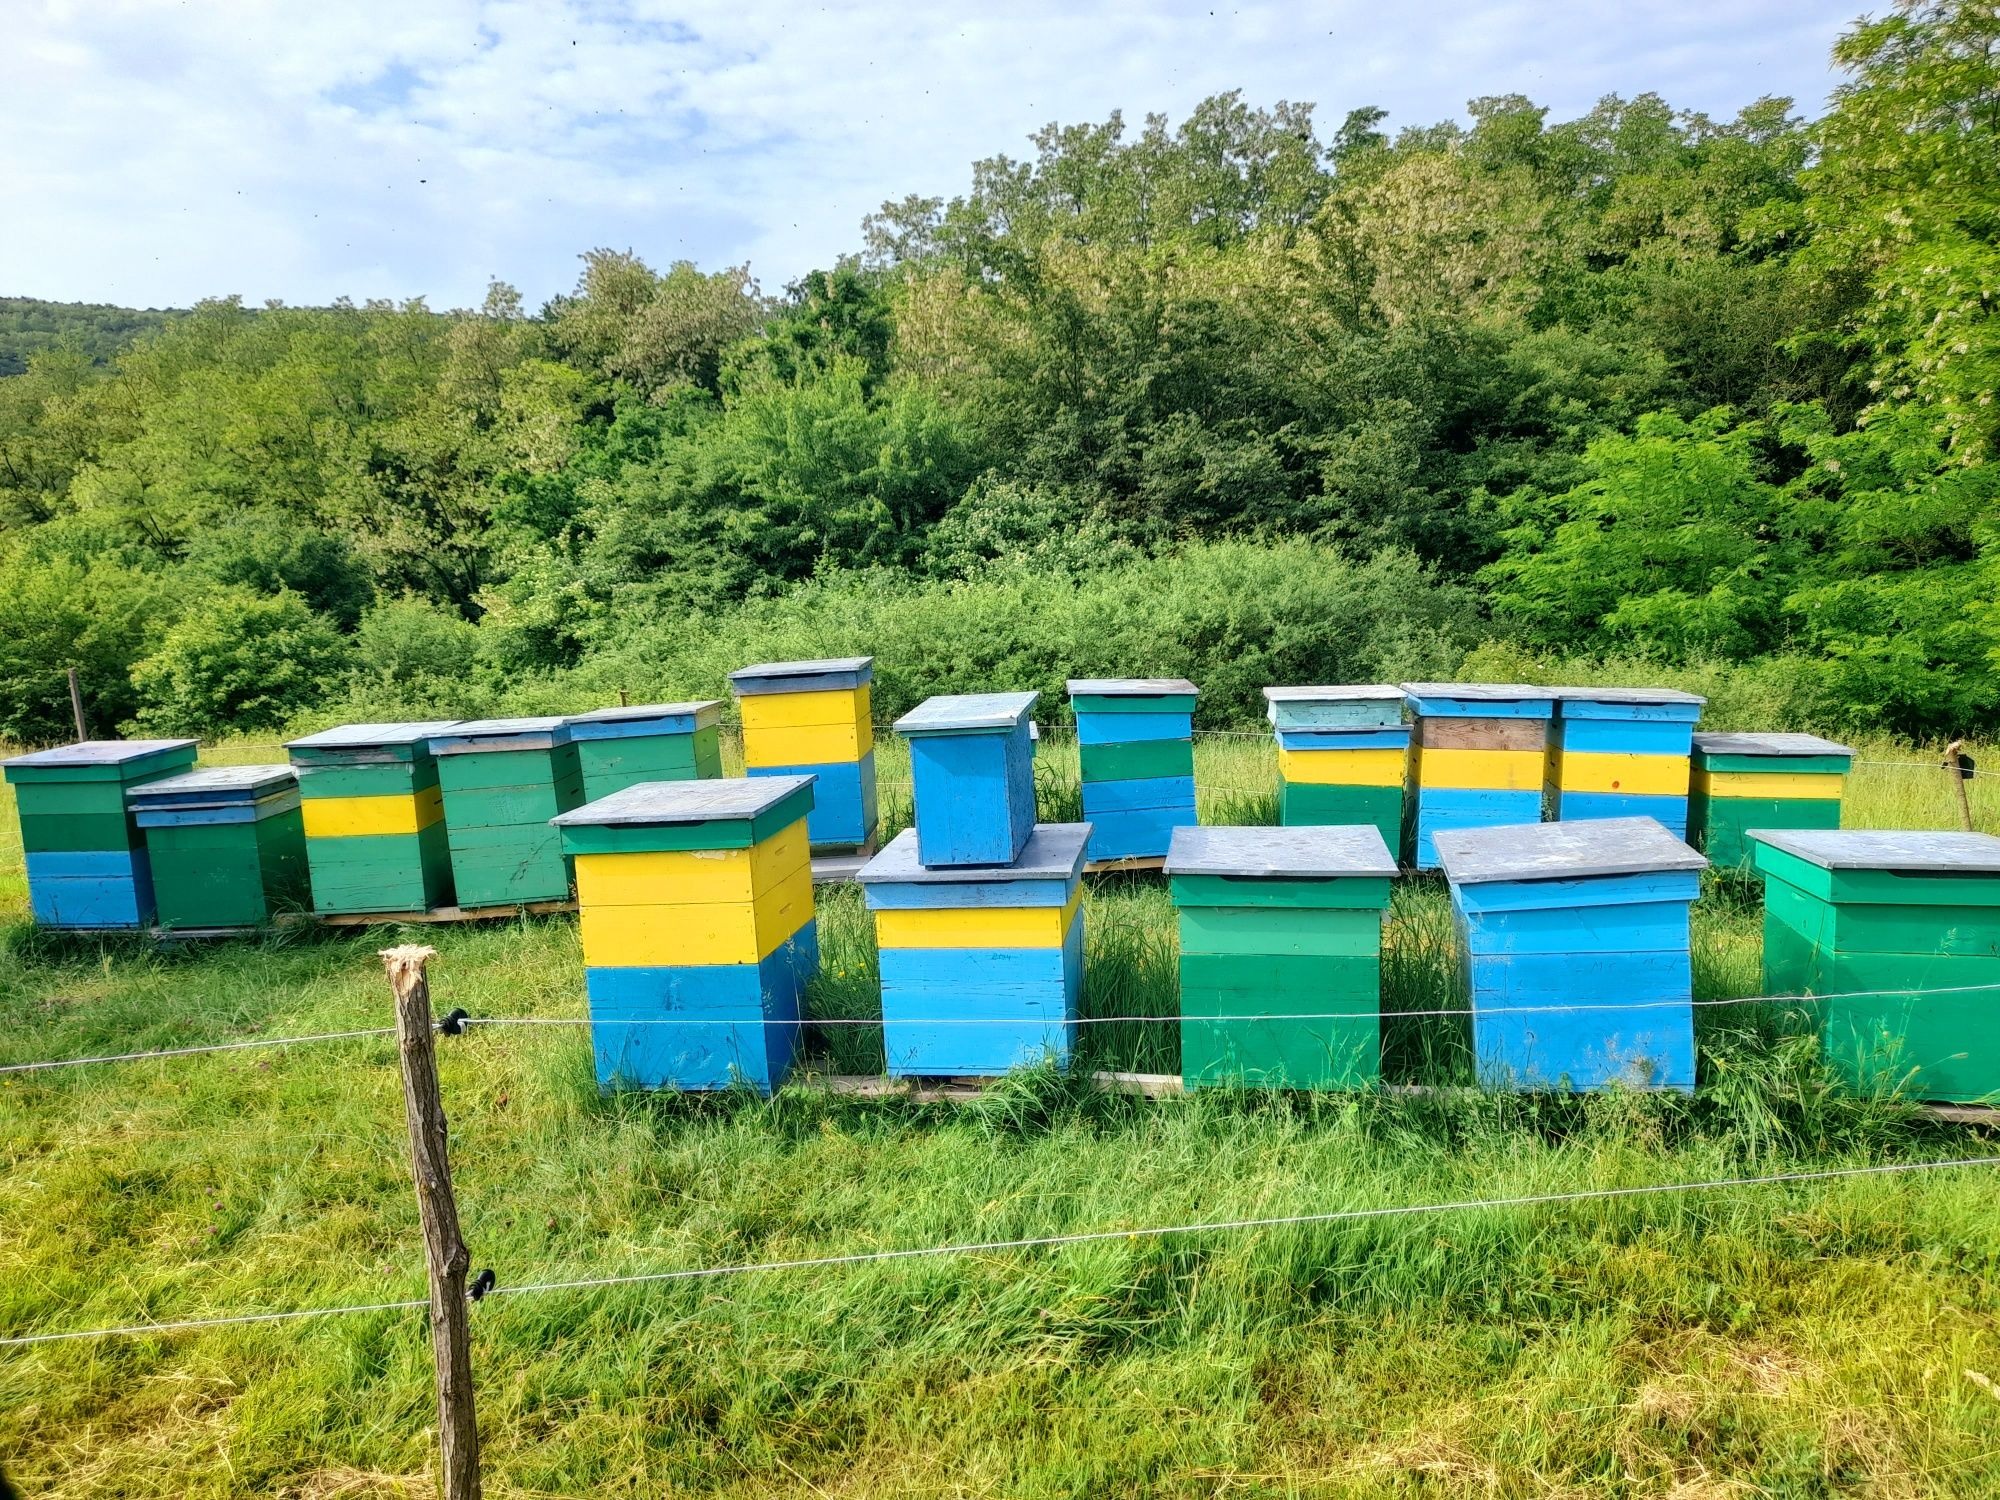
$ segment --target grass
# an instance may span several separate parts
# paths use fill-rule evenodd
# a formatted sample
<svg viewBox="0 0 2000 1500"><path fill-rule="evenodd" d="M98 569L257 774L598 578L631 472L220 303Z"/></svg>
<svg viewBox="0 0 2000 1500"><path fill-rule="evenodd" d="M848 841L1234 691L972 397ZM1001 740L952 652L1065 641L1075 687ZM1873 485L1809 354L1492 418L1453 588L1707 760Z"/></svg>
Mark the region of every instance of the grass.
<svg viewBox="0 0 2000 1500"><path fill-rule="evenodd" d="M472 1319L489 1495L1057 1495L1979 1495L2000 1492L2000 1201L1986 1172L1961 1172L1168 1238L486 1301ZM441 1070L467 1240L503 1284L921 1245L1979 1154L1991 1146L1886 1098L1856 1098L1828 1085L1795 1015L1748 1006L1702 1013L1703 1089L1693 1098L1485 1095L1467 1088L1464 1032L1452 1017L1394 1022L1385 1040L1390 1074L1437 1085L1430 1093L1129 1099L1042 1071L1011 1079L968 1106L843 1098L802 1083L773 1098L598 1095L581 1028L485 1029L442 1043ZM423 1280L393 1045L366 1041L0 1078L0 1332L421 1297ZM0 1460L30 1496L427 1496L434 1440L428 1342L415 1315L383 1314L0 1353ZM569 920L277 938L171 949L37 936L25 924L18 849L0 850L0 900L13 923L0 959L0 1061L387 1024L387 995L374 949L401 935L435 943L435 1003L488 1015L580 1016L581 960ZM1086 1015L1167 1015L1174 1009L1172 911L1156 882L1114 878L1092 889ZM1455 994L1448 917L1434 881L1400 889L1387 931L1385 1007L1418 1009ZM1758 992L1758 912L1739 886L1717 882L1696 909L1696 984L1705 997ZM820 1017L874 1013L874 947L854 891L823 892ZM1848 802L1854 825L1949 826L1956 815L1940 773L1862 765ZM1270 820L1272 752L1250 737L1201 743L1205 819ZM1171 1025L1085 1027L1088 1065L1172 1069ZM880 1043L866 1027L817 1027L815 1065L845 1072L879 1067ZM1041 756L1043 814L1076 816L1074 758L1055 740ZM908 819L907 767L883 745L884 816ZM1993 781L1974 786L1981 827L2000 826ZM274 759L275 746L230 744L208 759Z"/></svg>

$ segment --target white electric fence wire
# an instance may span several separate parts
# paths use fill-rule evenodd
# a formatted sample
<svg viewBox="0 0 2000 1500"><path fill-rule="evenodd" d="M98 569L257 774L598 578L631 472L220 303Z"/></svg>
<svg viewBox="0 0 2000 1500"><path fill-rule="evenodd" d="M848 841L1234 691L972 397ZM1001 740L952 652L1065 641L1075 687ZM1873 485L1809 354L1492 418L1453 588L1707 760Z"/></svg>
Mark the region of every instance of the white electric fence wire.
<svg viewBox="0 0 2000 1500"><path fill-rule="evenodd" d="M341 1040L390 1037L396 1036L395 1027L352 1030L308 1035L258 1039L157 1050L0 1065L0 1075L88 1065L150 1060Z"/></svg>
<svg viewBox="0 0 2000 1500"><path fill-rule="evenodd" d="M903 1261L1244 1230L1258 1230L1473 1211L1528 1208L1739 1188L1809 1183L1936 1170L1995 1166L2000 1154L1975 1157L1772 1174L1768 1176L1591 1189L1498 1198L1478 1198L1169 1225L1087 1231L1004 1240L977 1241L826 1256L495 1286L486 1297L563 1292ZM70 1341L133 1336L351 1314L408 1310L428 1306L424 1298L405 1301L271 1312L0 1338L0 1349Z"/></svg>

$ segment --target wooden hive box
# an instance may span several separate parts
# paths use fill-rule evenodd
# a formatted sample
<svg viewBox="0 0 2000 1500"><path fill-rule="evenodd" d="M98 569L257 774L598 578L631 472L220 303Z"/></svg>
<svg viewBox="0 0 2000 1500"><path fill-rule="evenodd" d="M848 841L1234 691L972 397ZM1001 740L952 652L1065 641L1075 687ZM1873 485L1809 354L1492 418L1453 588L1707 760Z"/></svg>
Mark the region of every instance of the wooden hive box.
<svg viewBox="0 0 2000 1500"><path fill-rule="evenodd" d="M1090 830L1087 824L1043 824L1035 829L1016 860L1002 866L979 869L928 866L921 860L916 829L904 831L858 873L867 906L875 915L881 974L884 1049L888 1072L896 1076L988 1076L1050 1060L1066 1066L1071 1054L1082 981L1082 870Z"/></svg>
<svg viewBox="0 0 2000 1500"><path fill-rule="evenodd" d="M1549 756L1547 817L1554 821L1650 816L1679 838L1687 838L1692 730L1707 700L1696 695L1669 689L1559 688Z"/></svg>
<svg viewBox="0 0 2000 1500"><path fill-rule="evenodd" d="M1199 690L1185 678L1070 679L1067 689L1076 724L1081 771L1083 816L1093 827L1088 857L1091 862L1165 856L1175 828L1197 824L1191 718Z"/></svg>
<svg viewBox="0 0 2000 1500"><path fill-rule="evenodd" d="M856 849L873 841L878 821L871 697L872 656L759 664L729 674L741 717L745 771L749 777L811 775L816 778L809 836L814 849Z"/></svg>
<svg viewBox="0 0 2000 1500"><path fill-rule="evenodd" d="M281 910L300 908L310 901L310 887L297 774L284 764L205 768L149 782L127 790L127 803L144 835L155 887L158 925L168 929L251 929L265 926Z"/></svg>
<svg viewBox="0 0 2000 1500"><path fill-rule="evenodd" d="M422 912L452 903L451 866L436 762L429 741L455 728L454 720L340 726L290 743L287 747L298 778L314 908L320 914Z"/></svg>
<svg viewBox="0 0 2000 1500"><path fill-rule="evenodd" d="M582 802L595 801L640 782L716 778L722 775L720 748L720 700L701 700L673 704L611 707L566 718L582 781Z"/></svg>
<svg viewBox="0 0 2000 1500"><path fill-rule="evenodd" d="M1703 858L1653 819L1635 818L1438 832L1437 843L1469 972L1475 1051L1480 1082L1491 1088L1584 1090L1613 1086L1691 1091L1696 1080L1688 912L1698 894Z"/></svg>
<svg viewBox="0 0 2000 1500"><path fill-rule="evenodd" d="M1361 826L1184 828L1176 831L1166 865L1179 924L1182 1074L1185 1085L1353 1089L1374 1087L1380 1080L1380 956L1382 921L1398 866L1378 828Z"/></svg>
<svg viewBox="0 0 2000 1500"><path fill-rule="evenodd" d="M808 822L814 794L812 777L773 776L639 784L556 817L565 850L574 861L596 1072L601 1086L708 1090L747 1085L768 1095L782 1080L796 1045L806 989L819 964L810 866Z"/></svg>
<svg viewBox="0 0 2000 1500"><path fill-rule="evenodd" d="M1019 859L1036 825L1031 715L1039 695L1033 692L934 696L895 722L894 729L909 741L918 856L929 867L1005 866Z"/></svg>
<svg viewBox="0 0 2000 1500"><path fill-rule="evenodd" d="M1690 814L1693 841L1719 868L1746 869L1752 865L1752 847L1746 832L1752 828L1826 830L1839 828L1845 777L1855 754L1852 748L1805 733L1697 733L1693 735Z"/></svg>
<svg viewBox="0 0 2000 1500"><path fill-rule="evenodd" d="M1266 687L1267 714L1278 741L1281 819L1284 826L1373 825L1393 853L1401 847L1411 730L1404 720L1405 695L1400 687L1380 685Z"/></svg>
<svg viewBox="0 0 2000 1500"><path fill-rule="evenodd" d="M457 904L471 908L569 899L573 877L560 835L550 820L584 802L582 775L569 723L559 716L465 721L430 739L436 761Z"/></svg>
<svg viewBox="0 0 2000 1500"><path fill-rule="evenodd" d="M154 886L143 838L126 805L127 789L185 771L195 760L196 743L190 739L129 741L87 741L8 759L3 765L7 782L14 787L32 911L38 926L72 930L134 930L151 924L155 914Z"/></svg>
<svg viewBox="0 0 2000 1500"><path fill-rule="evenodd" d="M1792 829L1754 831L1749 835L1765 887L1764 986L1768 994L1824 994L1817 1007L1826 1058L1835 1071L1858 1089L1895 1088L1910 1098L1977 1103L2000 1093L2000 838L1978 833Z"/></svg>
<svg viewBox="0 0 2000 1500"><path fill-rule="evenodd" d="M1549 728L1556 707L1550 689L1518 685L1407 683L1402 685L1414 719L1403 853L1405 863L1422 870L1439 867L1433 836L1441 831L1527 824L1541 821L1548 768Z"/></svg>

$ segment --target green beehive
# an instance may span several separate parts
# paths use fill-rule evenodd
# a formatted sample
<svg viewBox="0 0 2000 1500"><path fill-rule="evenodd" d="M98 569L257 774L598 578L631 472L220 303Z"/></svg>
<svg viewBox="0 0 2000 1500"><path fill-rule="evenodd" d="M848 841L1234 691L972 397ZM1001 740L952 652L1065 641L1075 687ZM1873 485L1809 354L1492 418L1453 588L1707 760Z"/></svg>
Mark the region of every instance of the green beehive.
<svg viewBox="0 0 2000 1500"><path fill-rule="evenodd" d="M288 766L256 765L206 768L144 784L127 792L128 805L144 835L155 887L158 925L171 929L246 929L266 925L278 911L303 905L310 894L297 774Z"/></svg>
<svg viewBox="0 0 2000 1500"><path fill-rule="evenodd" d="M298 777L315 912L324 915L423 912L451 904L451 872L436 761L430 750L430 739L455 727L455 720L342 726L295 741L287 746Z"/></svg>
<svg viewBox="0 0 2000 1500"><path fill-rule="evenodd" d="M1183 1082L1189 1087L1227 1085L1281 1088L1367 1088L1380 1081L1380 951L1382 922L1397 864L1376 827L1352 826L1177 828L1165 864L1179 918Z"/></svg>
<svg viewBox="0 0 2000 1500"><path fill-rule="evenodd" d="M2000 852L2000 838L1977 833L1759 829L1751 832L1753 859L1765 882L1764 982L1767 993L1825 995L1818 1005L1826 1058L1839 1074L1858 1088L1895 1087L1910 1098L1980 1102L2000 1092Z"/></svg>
<svg viewBox="0 0 2000 1500"><path fill-rule="evenodd" d="M147 925L154 917L153 883L141 835L125 804L127 788L186 770L195 759L195 741L183 740L87 741L14 758L5 762L5 778L15 791L32 910L38 926L79 930L130 930Z"/></svg>
<svg viewBox="0 0 2000 1500"><path fill-rule="evenodd" d="M430 740L437 763L452 872L459 906L467 908L570 899L573 870L551 819L584 803L582 772L568 722L558 717L464 721Z"/></svg>
<svg viewBox="0 0 2000 1500"><path fill-rule="evenodd" d="M594 802L639 783L719 778L722 774L719 727L721 704L717 699L672 704L613 707L566 718L582 778L582 801Z"/></svg>

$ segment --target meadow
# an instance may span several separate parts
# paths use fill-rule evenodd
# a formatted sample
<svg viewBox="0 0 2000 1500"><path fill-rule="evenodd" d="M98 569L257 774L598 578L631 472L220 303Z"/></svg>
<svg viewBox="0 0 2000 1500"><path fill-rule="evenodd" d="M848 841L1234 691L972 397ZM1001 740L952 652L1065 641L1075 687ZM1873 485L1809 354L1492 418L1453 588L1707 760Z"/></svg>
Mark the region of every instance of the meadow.
<svg viewBox="0 0 2000 1500"><path fill-rule="evenodd" d="M1383 1495L1938 1496L2000 1493L2000 1200L1987 1170L1962 1170L1186 1235L602 1289L495 1296L473 1313L489 1495ZM1773 1003L1701 1010L1702 1086L1694 1097L1485 1095L1471 1088L1462 1017L1393 1021L1384 1044L1393 1087L1373 1095L1128 1097L1047 1070L1020 1074L957 1104L836 1094L819 1077L880 1066L869 1027L814 1027L805 1072L775 1096L599 1095L581 1026L485 1026L441 1042L440 1067L467 1241L501 1286L911 1247L1979 1156L1996 1149L1981 1131L1933 1121L1900 1098L1850 1095L1823 1074L1803 1007ZM393 1042L376 1038L0 1077L0 1335L422 1297L424 1283ZM389 1312L0 1351L0 1460L29 1496L423 1496L433 1494L431 1353L419 1313ZM0 849L0 1063L388 1025L389 997L375 949L410 937L434 944L433 999L486 1017L581 1018L581 957L569 918L337 933L300 925L258 940L173 947L40 936L27 923L18 847ZM1085 1016L1171 1016L1175 1007L1173 914L1157 880L1104 876L1089 890ZM1385 936L1384 1009L1459 1005L1442 887L1424 878L1399 890ZM1850 826L1954 827L1950 789L1921 751L1864 744L1846 805ZM1694 915L1697 998L1758 994L1759 910L1741 883L1712 878ZM820 890L824 969L811 1005L825 1021L874 1013L874 951L856 890ZM1207 735L1197 747L1205 822L1273 821L1275 760L1265 735ZM1173 1070L1170 1023L1084 1026L1083 1069ZM1077 816L1074 746L1052 735L1037 763L1044 818ZM908 821L907 765L885 741L881 769L888 832ZM209 761L280 759L275 742L227 741ZM1972 785L1979 826L2000 827L2000 780Z"/></svg>

